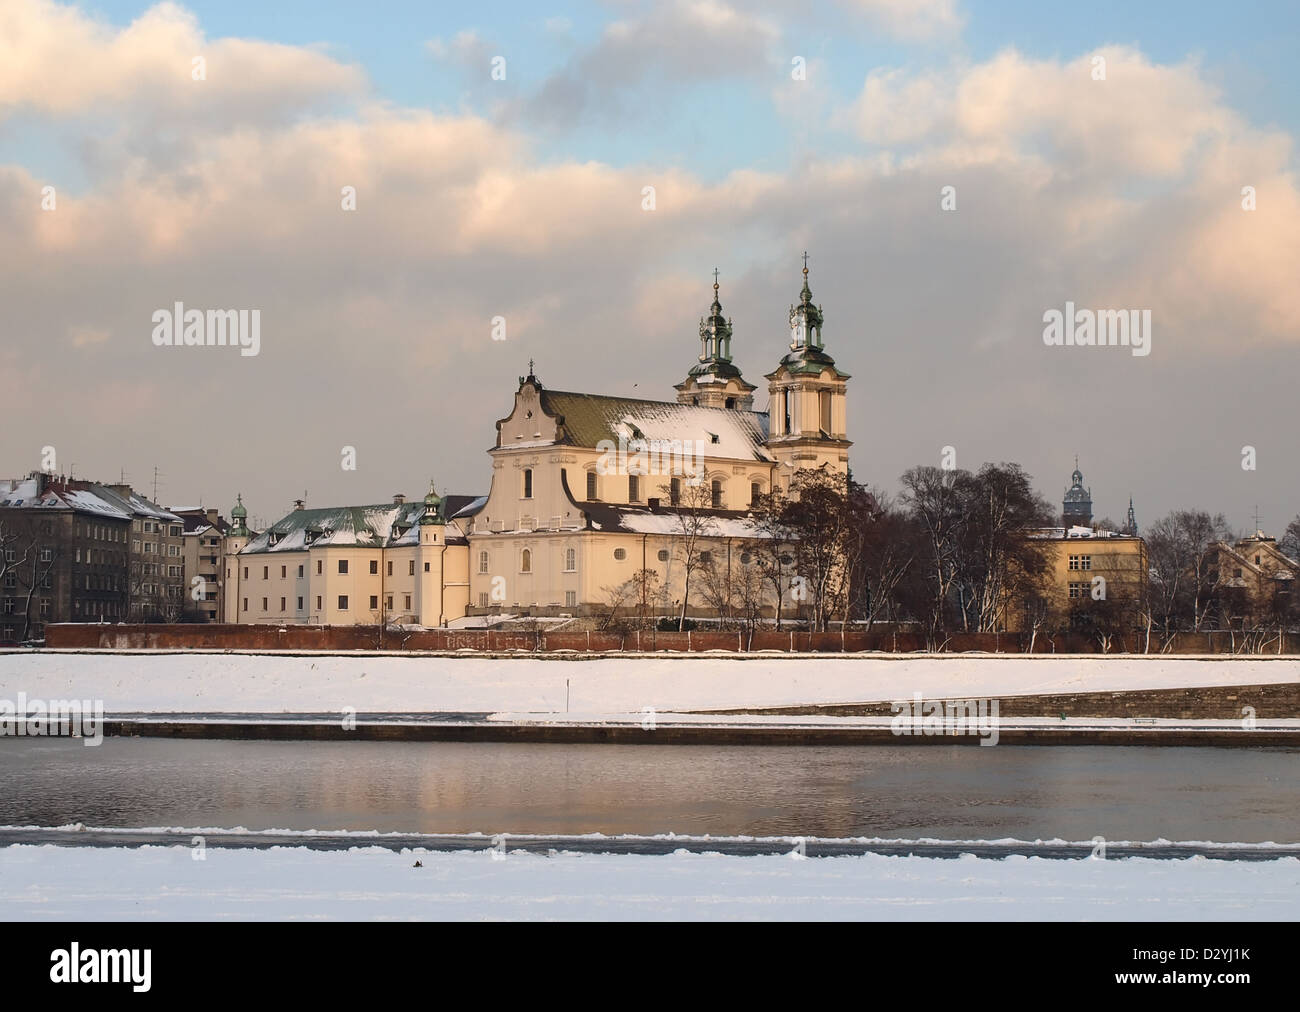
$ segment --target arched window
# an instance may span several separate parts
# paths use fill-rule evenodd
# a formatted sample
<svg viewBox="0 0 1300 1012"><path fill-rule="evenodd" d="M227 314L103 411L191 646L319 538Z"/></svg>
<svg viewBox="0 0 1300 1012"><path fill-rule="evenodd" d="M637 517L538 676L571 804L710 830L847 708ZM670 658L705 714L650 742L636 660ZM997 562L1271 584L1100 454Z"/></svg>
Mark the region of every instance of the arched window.
<svg viewBox="0 0 1300 1012"><path fill-rule="evenodd" d="M830 391L824 390L819 392L820 428L823 434L827 436L831 435L831 414L832 396Z"/></svg>
<svg viewBox="0 0 1300 1012"><path fill-rule="evenodd" d="M762 495L762 488L760 482L751 482L751 499L750 503L751 507L757 506Z"/></svg>
<svg viewBox="0 0 1300 1012"><path fill-rule="evenodd" d="M670 483L670 502L675 505L680 502L681 494L681 479L678 477L672 477Z"/></svg>
<svg viewBox="0 0 1300 1012"><path fill-rule="evenodd" d="M713 508L721 508L723 500L722 495L722 482L718 479L714 479L711 484L711 504Z"/></svg>
<svg viewBox="0 0 1300 1012"><path fill-rule="evenodd" d="M629 475L628 481L629 485L628 501L632 503L640 501L639 486L639 477L636 475Z"/></svg>
<svg viewBox="0 0 1300 1012"><path fill-rule="evenodd" d="M523 498L528 499L533 498L533 472L531 468L526 468L523 472Z"/></svg>
<svg viewBox="0 0 1300 1012"><path fill-rule="evenodd" d="M729 409L734 409L736 406L736 399L733 397L728 397L725 401L725 407Z"/></svg>
<svg viewBox="0 0 1300 1012"><path fill-rule="evenodd" d="M597 476L595 470L590 470L586 472L586 499L590 501L597 499Z"/></svg>
<svg viewBox="0 0 1300 1012"><path fill-rule="evenodd" d="M531 573L531 551L528 549L523 549L521 556L520 571L524 573Z"/></svg>
<svg viewBox="0 0 1300 1012"><path fill-rule="evenodd" d="M576 550L572 548L565 549L564 559L565 563L564 567L566 572L572 572L576 570Z"/></svg>

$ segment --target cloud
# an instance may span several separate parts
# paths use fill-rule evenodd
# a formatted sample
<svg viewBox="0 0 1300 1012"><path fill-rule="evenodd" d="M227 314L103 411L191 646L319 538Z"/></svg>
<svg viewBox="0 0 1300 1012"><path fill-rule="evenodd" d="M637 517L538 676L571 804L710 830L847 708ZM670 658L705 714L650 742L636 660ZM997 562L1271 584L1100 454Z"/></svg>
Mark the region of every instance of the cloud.
<svg viewBox="0 0 1300 1012"><path fill-rule="evenodd" d="M170 3L157 4L121 30L94 20L77 8L45 0L6 0L0 12L0 117L23 110L54 117L76 116L107 108L130 110L135 118L172 114L259 122L360 92L364 81L361 72L312 49L241 39L207 40L192 13ZM195 58L204 59L206 80L194 80Z"/></svg>
<svg viewBox="0 0 1300 1012"><path fill-rule="evenodd" d="M768 17L719 0L672 0L644 8L637 6L628 16L607 25L596 42L576 52L563 67L549 76L531 97L516 106L512 120L567 128L590 116L607 119L644 113L646 104L663 104L673 93L690 84L732 77L753 78L770 72L776 60L773 47L780 37L779 25Z"/></svg>
<svg viewBox="0 0 1300 1012"><path fill-rule="evenodd" d="M917 41L956 35L964 25L964 18L958 11L954 0L841 0L844 5L863 15L869 22L889 34L900 39Z"/></svg>

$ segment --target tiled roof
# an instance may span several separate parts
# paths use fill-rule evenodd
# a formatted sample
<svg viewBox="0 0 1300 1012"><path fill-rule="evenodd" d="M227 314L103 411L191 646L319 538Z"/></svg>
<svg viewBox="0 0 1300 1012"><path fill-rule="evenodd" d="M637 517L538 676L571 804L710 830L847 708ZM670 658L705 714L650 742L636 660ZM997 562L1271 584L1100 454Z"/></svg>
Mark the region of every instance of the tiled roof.
<svg viewBox="0 0 1300 1012"><path fill-rule="evenodd" d="M427 510L423 501L294 510L251 539L240 554L253 554L269 552L301 551L309 547L393 547L417 543L411 531ZM446 514L473 502L474 496L446 496ZM456 543L455 539L449 538L448 543Z"/></svg>

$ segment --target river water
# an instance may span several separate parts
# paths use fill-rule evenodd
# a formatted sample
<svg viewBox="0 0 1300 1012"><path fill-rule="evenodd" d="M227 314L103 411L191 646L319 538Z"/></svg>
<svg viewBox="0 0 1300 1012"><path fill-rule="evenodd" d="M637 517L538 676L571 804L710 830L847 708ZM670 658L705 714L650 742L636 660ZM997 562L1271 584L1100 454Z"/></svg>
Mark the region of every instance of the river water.
<svg viewBox="0 0 1300 1012"><path fill-rule="evenodd" d="M0 739L0 825L160 826L559 834L593 833L920 837L948 839L1031 839L1184 840L1300 842L1300 750L1112 747L730 747L443 743L224 741L106 738L99 747L85 747L78 739Z"/></svg>

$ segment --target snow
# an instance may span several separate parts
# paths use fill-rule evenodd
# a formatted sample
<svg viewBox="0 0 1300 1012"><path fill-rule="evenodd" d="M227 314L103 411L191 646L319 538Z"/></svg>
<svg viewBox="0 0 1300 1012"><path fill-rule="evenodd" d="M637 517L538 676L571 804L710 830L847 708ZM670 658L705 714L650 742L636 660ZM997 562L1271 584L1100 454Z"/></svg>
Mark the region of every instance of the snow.
<svg viewBox="0 0 1300 1012"><path fill-rule="evenodd" d="M636 533L664 535L682 535L685 525L690 523L689 518L675 514L655 514L626 511L620 513L620 523L623 529ZM702 520L701 533L711 537L726 537L747 539L769 537L753 521L746 519L707 517Z"/></svg>
<svg viewBox="0 0 1300 1012"><path fill-rule="evenodd" d="M0 651L0 698L13 698L22 690L32 699L102 699L107 713L318 713L351 707L360 712L565 712L607 714L640 712L647 707L664 712L899 700L920 692L927 698L1001 698L1020 695L1293 682L1300 678L1300 660L1281 658L1058 655L754 655L688 654L513 656L354 653L348 654L170 651L113 652L51 651Z"/></svg>
<svg viewBox="0 0 1300 1012"><path fill-rule="evenodd" d="M702 920L1293 920L1300 916L1300 859L1253 862L1148 859L1068 860L1016 857L1002 859L859 856L813 858L677 853L665 856L560 853L550 856L513 852L493 857L486 840L483 852L391 851L366 845L336 852L281 846L266 850L206 849L203 860L195 860L190 847L94 848L16 845L0 849L0 880L6 881L5 917L12 920L122 920L517 919Z"/></svg>

